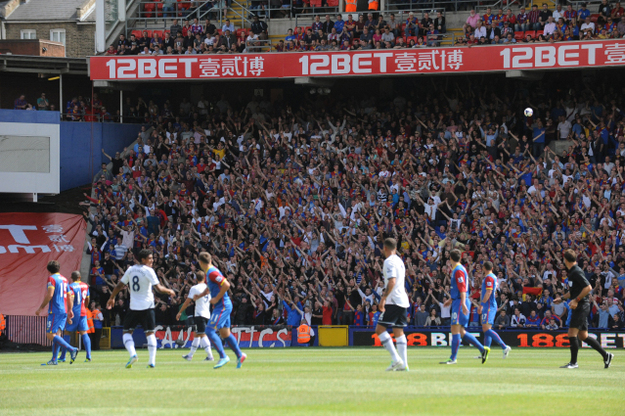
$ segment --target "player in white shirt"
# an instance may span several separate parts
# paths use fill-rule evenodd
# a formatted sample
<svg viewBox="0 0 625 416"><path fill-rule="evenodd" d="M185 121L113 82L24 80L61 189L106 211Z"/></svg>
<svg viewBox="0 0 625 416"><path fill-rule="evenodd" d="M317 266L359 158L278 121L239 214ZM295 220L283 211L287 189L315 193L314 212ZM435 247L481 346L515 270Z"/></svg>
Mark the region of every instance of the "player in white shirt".
<svg viewBox="0 0 625 416"><path fill-rule="evenodd" d="M150 250L144 249L139 252L138 259L140 264L131 266L117 284L107 303L107 309L113 309L116 295L127 285L130 293L130 308L124 319L123 342L130 355L130 359L125 368L131 368L134 363L138 361L132 334L137 325L141 324L147 339L149 355L148 368L154 368L157 345L156 338L154 334L155 330L154 296L152 290L152 286L161 293L174 297L176 292L161 285L152 267L153 257Z"/></svg>
<svg viewBox="0 0 625 416"><path fill-rule="evenodd" d="M210 318L210 302L211 296L209 292L206 296L198 298L195 302L195 308L193 320L194 331L193 332L194 337L189 354L183 356L184 359L191 361L196 350L201 346L206 351L207 355L205 361L213 361L214 359L211 350L211 344L205 332L207 324ZM191 288L186 299L176 317L179 321L183 310L184 312L193 300L194 296L203 293L207 287L205 280L205 273L201 270L196 273L198 283Z"/></svg>
<svg viewBox="0 0 625 416"><path fill-rule="evenodd" d="M397 242L394 238L384 239L383 250L386 259L383 266L383 272L385 284L385 290L381 297L378 307L381 313L379 317L376 329L376 333L385 349L391 354L392 362L386 371L408 371L407 354L407 342L403 328L408 325L407 312L409 301L405 288L405 266L401 258L396 254ZM397 346L396 350L392 339L387 331L388 327L392 327Z"/></svg>

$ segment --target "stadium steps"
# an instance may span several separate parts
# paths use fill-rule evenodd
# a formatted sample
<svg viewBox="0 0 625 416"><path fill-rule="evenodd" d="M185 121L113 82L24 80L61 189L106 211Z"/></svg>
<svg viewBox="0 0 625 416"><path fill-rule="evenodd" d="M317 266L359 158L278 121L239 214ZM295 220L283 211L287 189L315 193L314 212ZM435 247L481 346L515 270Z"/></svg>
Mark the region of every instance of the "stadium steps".
<svg viewBox="0 0 625 416"><path fill-rule="evenodd" d="M449 29L448 28L446 33L448 36L441 42L441 46L453 46L455 40L464 36L464 32L462 27L458 28L455 28Z"/></svg>

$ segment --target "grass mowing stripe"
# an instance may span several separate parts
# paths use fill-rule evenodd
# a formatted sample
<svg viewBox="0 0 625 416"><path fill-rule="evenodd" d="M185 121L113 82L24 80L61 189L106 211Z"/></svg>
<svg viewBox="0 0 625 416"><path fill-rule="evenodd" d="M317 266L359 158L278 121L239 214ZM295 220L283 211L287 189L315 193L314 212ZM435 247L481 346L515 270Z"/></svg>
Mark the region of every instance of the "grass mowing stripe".
<svg viewBox="0 0 625 416"><path fill-rule="evenodd" d="M576 411L600 412L601 416L622 415L625 407L623 376L625 364L619 352L611 369L605 371L596 351L580 350L580 370L565 370L557 368L568 360L568 351L552 349L515 349L506 361L494 353L485 365L475 359L476 349L461 348L458 365L452 366L438 365L449 353L449 349L409 348L410 373L387 373L388 355L384 350L371 348L317 349L285 349L253 349L247 351L249 357L242 370L236 370L234 361L219 370L212 370L213 363L201 361L205 356L198 353L191 363L180 358L186 350L159 350L156 369L147 369L147 350L138 350L140 360L130 371L123 367L129 357L124 350L95 352L92 363L83 363L80 359L70 366L67 362L53 368L38 365L49 359L49 353L15 354L0 354L0 415L29 415L40 412L45 414L100 415L105 411L118 415L173 415L204 414L208 411L224 414L275 415L363 414L476 415L565 415L573 404ZM63 392L82 391L68 400L57 400ZM85 386L95 382L99 388L85 391Z"/></svg>

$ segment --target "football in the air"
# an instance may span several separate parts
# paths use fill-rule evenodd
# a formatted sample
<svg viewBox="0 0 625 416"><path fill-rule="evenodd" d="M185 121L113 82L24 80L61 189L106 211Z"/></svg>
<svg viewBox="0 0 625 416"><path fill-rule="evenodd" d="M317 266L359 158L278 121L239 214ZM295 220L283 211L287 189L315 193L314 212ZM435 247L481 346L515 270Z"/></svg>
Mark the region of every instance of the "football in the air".
<svg viewBox="0 0 625 416"><path fill-rule="evenodd" d="M530 117L533 115L533 109L528 107L524 111L524 115L529 118Z"/></svg>

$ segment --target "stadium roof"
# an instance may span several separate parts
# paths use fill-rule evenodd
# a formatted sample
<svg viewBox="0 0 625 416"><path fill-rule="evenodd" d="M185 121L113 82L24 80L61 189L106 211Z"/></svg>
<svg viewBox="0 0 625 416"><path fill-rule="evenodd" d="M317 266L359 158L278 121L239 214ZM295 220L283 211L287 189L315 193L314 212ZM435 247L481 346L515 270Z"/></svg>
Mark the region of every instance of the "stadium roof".
<svg viewBox="0 0 625 416"><path fill-rule="evenodd" d="M8 22L15 21L76 21L78 18L77 10L86 6L91 0L31 0L27 3L22 4L13 11L6 19ZM84 21L95 21L94 6L88 13L79 20Z"/></svg>
<svg viewBox="0 0 625 416"><path fill-rule="evenodd" d="M88 67L87 60L83 58L61 58L33 56L11 55L0 55L0 73L5 72L32 73L37 73L47 75L69 74L84 75L88 75Z"/></svg>

